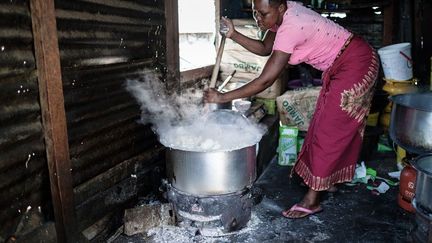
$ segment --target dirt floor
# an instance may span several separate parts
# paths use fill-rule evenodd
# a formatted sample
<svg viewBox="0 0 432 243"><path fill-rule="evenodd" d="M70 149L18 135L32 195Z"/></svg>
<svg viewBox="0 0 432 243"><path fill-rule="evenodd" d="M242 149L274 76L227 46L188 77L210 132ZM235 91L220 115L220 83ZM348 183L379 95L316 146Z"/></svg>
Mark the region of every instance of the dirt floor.
<svg viewBox="0 0 432 243"><path fill-rule="evenodd" d="M281 211L300 201L306 189L297 180L288 178L291 167L279 166L274 159L254 185L262 190L262 200L252 208L252 217L247 227L233 234L221 236L208 236L198 235L193 231L173 226L166 226L154 228L145 234L138 234L130 237L123 235L116 237L112 242L122 243L127 242L411 242L411 232L415 224L414 215L408 213L398 207L396 200L399 187L391 187L386 193L378 195L367 189L365 184L357 184L353 186L342 185L337 192L323 195L323 211L315 215L302 219L288 219L281 216ZM389 152L375 153L370 161L366 161L366 166L377 170L379 176L388 178L387 172L397 171L394 153Z"/></svg>

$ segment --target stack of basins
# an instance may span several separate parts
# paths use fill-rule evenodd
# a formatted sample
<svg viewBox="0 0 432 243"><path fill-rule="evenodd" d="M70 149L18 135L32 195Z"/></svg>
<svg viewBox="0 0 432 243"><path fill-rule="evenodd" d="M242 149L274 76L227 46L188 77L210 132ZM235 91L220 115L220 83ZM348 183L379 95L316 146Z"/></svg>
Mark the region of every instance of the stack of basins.
<svg viewBox="0 0 432 243"><path fill-rule="evenodd" d="M416 221L417 225L413 233L414 241L421 242L432 242L432 101L432 92L427 93L405 94L397 95L392 97L393 105L390 126L390 136L397 144L409 152L419 155L413 160L412 164L416 171L415 198L412 202L416 212ZM403 178L401 173L401 187L406 178Z"/></svg>
<svg viewBox="0 0 432 243"><path fill-rule="evenodd" d="M385 78L385 85L381 88L391 96L400 94L413 93L418 92L417 80L413 75L411 52L411 43L400 43L383 47L378 50ZM388 131L391 117L392 106L392 102L389 102L379 116L380 125L383 129L385 133ZM406 151L398 145L397 150L397 156L396 161L399 168L403 168L403 159L406 155ZM379 115L376 113L371 113L368 118L375 115Z"/></svg>

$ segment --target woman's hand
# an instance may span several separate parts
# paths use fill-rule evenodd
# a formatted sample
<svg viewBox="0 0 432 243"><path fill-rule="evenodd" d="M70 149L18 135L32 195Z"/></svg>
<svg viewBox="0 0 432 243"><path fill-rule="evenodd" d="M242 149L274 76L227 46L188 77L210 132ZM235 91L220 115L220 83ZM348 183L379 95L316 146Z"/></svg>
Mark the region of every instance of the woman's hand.
<svg viewBox="0 0 432 243"><path fill-rule="evenodd" d="M224 102L223 98L223 94L219 92L215 89L213 88L211 88L204 91L204 102L207 103L222 103Z"/></svg>
<svg viewBox="0 0 432 243"><path fill-rule="evenodd" d="M230 19L226 17L222 17L221 19L220 26L220 33L228 38L231 38L235 30L234 25L231 19Z"/></svg>

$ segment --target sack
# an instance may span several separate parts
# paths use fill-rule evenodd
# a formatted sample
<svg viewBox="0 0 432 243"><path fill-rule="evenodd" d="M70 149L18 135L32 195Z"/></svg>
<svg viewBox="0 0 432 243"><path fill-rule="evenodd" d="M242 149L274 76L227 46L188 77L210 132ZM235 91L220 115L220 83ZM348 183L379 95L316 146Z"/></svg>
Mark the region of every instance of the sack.
<svg viewBox="0 0 432 243"><path fill-rule="evenodd" d="M313 116L315 109L316 104L321 88L322 87L313 87L311 88L307 88L296 90L291 90L287 91L282 95L276 98L277 106L282 124L287 125L297 125L300 131L307 131L310 122Z"/></svg>
<svg viewBox="0 0 432 243"><path fill-rule="evenodd" d="M259 56L247 50L237 43L227 38L225 45L224 52L222 56L220 67L221 72L220 76L224 81L235 69L236 72L226 90L233 90L228 87L230 86L235 86L236 88L258 77L262 71L269 57L270 56ZM261 33L254 20L235 19L233 22L237 31L248 37L258 40ZM270 87L255 95L257 98L273 99L280 95L284 89L283 80L279 77Z"/></svg>

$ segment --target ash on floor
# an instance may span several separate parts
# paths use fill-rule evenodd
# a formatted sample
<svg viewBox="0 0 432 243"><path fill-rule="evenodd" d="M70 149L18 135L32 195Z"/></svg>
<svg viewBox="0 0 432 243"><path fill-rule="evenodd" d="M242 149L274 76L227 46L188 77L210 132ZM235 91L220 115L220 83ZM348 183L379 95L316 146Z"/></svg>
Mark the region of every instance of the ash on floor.
<svg viewBox="0 0 432 243"><path fill-rule="evenodd" d="M324 194L322 204L324 211L303 219L286 219L280 214L283 210L300 201L307 188L301 186L297 180L288 178L291 167L278 166L274 159L255 185L262 190L262 200L253 209L251 219L247 227L236 233L217 237L211 234L197 234L196 230L171 226L166 226L154 228L145 235L140 234L129 237L122 235L112 242L120 243L127 242L294 242L411 242L411 232L415 224L414 216L399 208L396 200L399 187L392 187L384 194L376 195L366 188L365 183L353 186L340 186L337 192ZM374 159L366 163L368 167L376 169L379 176L386 177L388 172L397 170L394 155L389 153L376 154Z"/></svg>

